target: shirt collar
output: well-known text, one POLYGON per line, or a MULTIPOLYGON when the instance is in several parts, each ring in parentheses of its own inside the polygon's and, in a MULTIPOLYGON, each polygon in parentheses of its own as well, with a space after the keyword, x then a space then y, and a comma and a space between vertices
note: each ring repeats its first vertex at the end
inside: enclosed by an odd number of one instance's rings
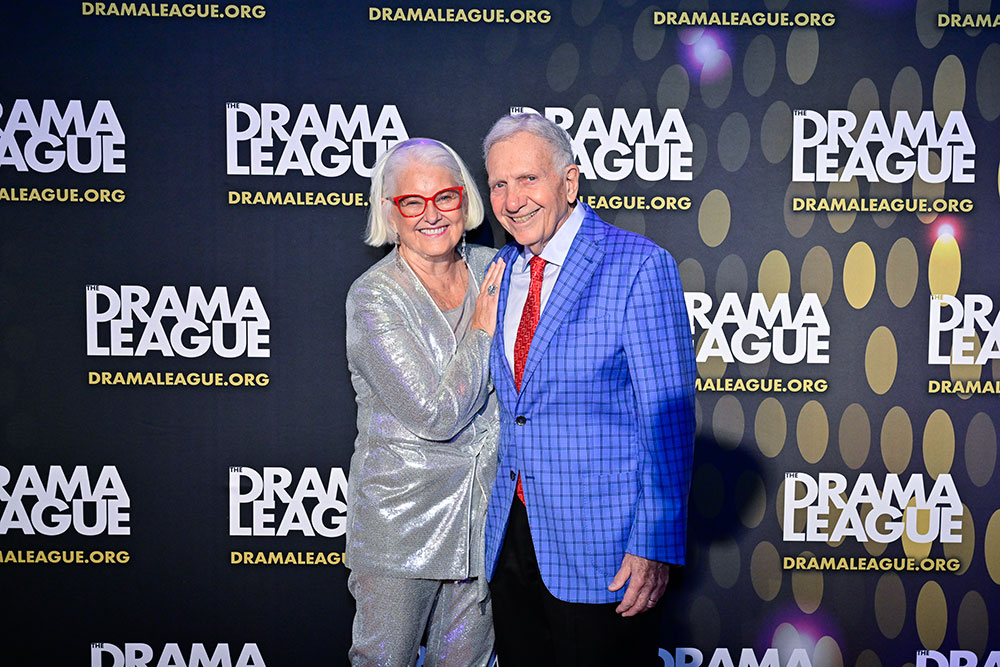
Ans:
MULTIPOLYGON (((549 264, 563 265, 568 254, 573 241, 582 224, 585 214, 584 206, 578 202, 574 207, 567 219, 544 247, 540 255, 549 264)), ((526 270, 529 261, 535 255, 526 247, 522 247, 520 258, 521 270, 526 270)))

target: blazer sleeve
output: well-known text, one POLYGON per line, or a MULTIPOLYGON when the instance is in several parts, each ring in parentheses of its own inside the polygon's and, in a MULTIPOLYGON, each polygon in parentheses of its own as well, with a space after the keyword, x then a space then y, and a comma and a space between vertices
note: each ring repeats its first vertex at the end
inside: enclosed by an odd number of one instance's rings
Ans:
POLYGON ((442 369, 430 358, 424 343, 415 333, 416 323, 408 320, 399 304, 394 301, 402 296, 387 297, 375 286, 362 286, 351 290, 346 304, 347 326, 347 356, 349 367, 365 380, 394 417, 421 440, 450 441, 467 425, 486 402, 489 392, 488 354, 492 338, 484 331, 472 328, 459 344, 453 356, 442 369))
POLYGON ((668 563, 683 564, 685 559, 686 523, 694 440, 695 358, 683 291, 675 262, 665 250, 658 248, 642 263, 627 298, 624 330, 625 348, 636 404, 640 450, 639 470, 641 487, 634 520, 626 551, 636 556, 668 563))

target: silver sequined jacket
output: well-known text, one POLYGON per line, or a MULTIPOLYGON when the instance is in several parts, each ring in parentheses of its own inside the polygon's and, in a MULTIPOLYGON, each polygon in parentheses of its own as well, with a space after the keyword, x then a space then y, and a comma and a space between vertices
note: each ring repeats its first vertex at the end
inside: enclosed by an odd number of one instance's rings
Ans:
MULTIPOLYGON (((483 561, 485 513, 495 473, 498 424, 496 401, 489 376, 490 336, 480 329, 469 330, 458 345, 449 324, 406 262, 394 250, 352 283, 347 299, 347 358, 358 406, 356 447, 350 463, 346 564, 355 571, 392 576, 453 580, 476 576, 484 579, 483 561)), ((469 245, 468 262, 471 283, 478 287, 495 249, 469 245)))

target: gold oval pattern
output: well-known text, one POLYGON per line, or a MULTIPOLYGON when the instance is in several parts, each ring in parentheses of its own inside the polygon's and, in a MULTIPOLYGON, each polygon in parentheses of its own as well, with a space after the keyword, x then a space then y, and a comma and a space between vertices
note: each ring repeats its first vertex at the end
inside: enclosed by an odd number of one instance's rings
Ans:
POLYGON ((904 409, 898 405, 890 409, 882 423, 880 438, 880 445, 883 461, 888 472, 896 474, 902 474, 909 464, 913 447, 913 432, 910 418, 904 409))
POLYGON ((735 492, 741 523, 748 528, 756 528, 761 522, 766 512, 766 489, 763 481, 757 473, 751 470, 745 470, 740 476, 737 481, 735 492))
POLYGON ((721 49, 717 54, 720 62, 714 67, 715 73, 708 75, 709 69, 703 69, 699 83, 701 96, 701 100, 705 106, 711 109, 717 109, 724 103, 730 92, 732 86, 733 72, 733 66, 729 54, 721 49))
MULTIPOLYGON (((832 200, 837 199, 857 199, 859 195, 859 187, 856 177, 846 181, 835 181, 830 184, 827 191, 827 197, 832 200)), ((837 232, 842 234, 848 231, 854 224, 857 214, 853 211, 831 211, 826 214, 832 228, 837 232)))
POLYGON ((917 120, 922 110, 923 90, 920 75, 914 67, 906 66, 900 70, 893 82, 890 94, 890 117, 895 118, 897 111, 906 111, 913 122, 917 120))
POLYGON ((879 326, 870 336, 866 347, 865 360, 866 375, 869 386, 875 394, 883 395, 890 389, 894 381, 898 364, 896 342, 891 330, 884 326, 879 326))
POLYGON ((736 397, 727 394, 720 397, 715 406, 712 418, 712 433, 717 444, 724 449, 733 450, 737 448, 743 440, 745 428, 745 419, 742 405, 736 397))
POLYGON ((766 35, 760 34, 753 39, 747 48, 744 59, 743 68, 744 83, 748 93, 755 97, 759 97, 765 93, 772 83, 776 69, 776 51, 772 40, 766 35))
POLYGON ((760 141, 761 150, 770 164, 777 164, 784 160, 787 155, 792 143, 792 111, 784 101, 779 100, 771 104, 765 113, 761 124, 760 141))
POLYGON ((800 411, 796 426, 796 437, 800 453, 807 463, 814 464, 821 460, 826 451, 829 439, 829 424, 826 412, 821 404, 815 400, 809 400, 800 411))
POLYGON ((958 559, 961 565, 956 574, 960 575, 965 573, 974 559, 976 535, 973 518, 967 506, 963 504, 963 512, 961 520, 961 541, 957 543, 947 543, 943 544, 945 557, 958 559))
POLYGON ((871 440, 871 433, 870 420, 863 406, 857 403, 852 403, 847 407, 842 415, 839 425, 838 436, 839 448, 844 462, 853 470, 859 469, 866 461, 870 452, 871 440))
POLYGON ((996 510, 991 517, 988 523, 984 539, 984 558, 986 562, 988 572, 994 583, 1000 584, 1000 510, 996 510))
POLYGON ((883 667, 880 659, 873 649, 864 649, 859 655, 854 667, 883 667))
POLYGON ((916 31, 920 42, 927 49, 932 49, 937 46, 943 36, 945 31, 937 25, 937 15, 948 11, 948 0, 917 0, 915 16, 916 31))
POLYGON ((815 647, 813 661, 813 665, 822 665, 826 667, 844 667, 843 655, 840 647, 834 639, 828 635, 820 638, 815 647))
POLYGON ((754 429, 758 447, 763 454, 770 458, 776 457, 784 447, 787 431, 786 418, 782 404, 775 397, 768 397, 761 402, 756 414, 754 429))
POLYGON ((803 648, 803 640, 795 626, 787 622, 783 622, 776 628, 772 637, 771 646, 777 647, 781 647, 789 652, 797 648, 803 648))
POLYGON ((959 648, 970 651, 977 655, 985 655, 990 628, 989 613, 985 601, 978 591, 970 590, 963 598, 958 611, 956 622, 959 648))
POLYGON ((698 217, 698 229, 702 240, 708 247, 717 247, 726 239, 731 223, 731 209, 729 199, 721 189, 713 189, 705 195, 699 208, 698 217))
POLYGON ((665 39, 666 32, 664 28, 656 25, 653 20, 654 6, 649 6, 640 13, 633 30, 632 46, 637 58, 641 61, 653 60, 659 52, 665 39))
POLYGON ((908 305, 913 297, 918 283, 919 263, 917 253, 914 245, 908 238, 902 237, 895 242, 890 250, 886 263, 885 277, 886 281, 886 288, 891 301, 897 308, 902 308, 908 305))
POLYGON ((845 259, 843 273, 843 284, 845 295, 850 305, 856 309, 864 308, 868 303, 874 290, 876 275, 876 267, 874 255, 869 245, 863 241, 859 241, 852 246, 845 259))
POLYGON ((763 294, 768 305, 772 305, 777 294, 789 292, 790 285, 790 267, 785 255, 779 250, 772 250, 766 254, 760 265, 758 273, 758 291, 763 294))
POLYGON ((945 57, 939 66, 933 83, 933 105, 935 118, 939 126, 944 126, 950 111, 963 111, 966 92, 966 78, 963 64, 959 58, 953 54, 945 57))
MULTIPOLYGON (((946 191, 946 185, 944 182, 938 183, 930 183, 924 180, 918 173, 912 180, 912 193, 914 198, 919 199, 933 200, 943 198, 946 191)), ((928 167, 932 173, 939 173, 941 166, 941 159, 938 153, 932 151, 928 153, 928 167)), ((928 224, 936 220, 938 213, 931 211, 916 214, 918 218, 923 224, 928 224)))
MULTIPOLYGON (((793 596, 800 610, 807 614, 812 614, 818 609, 822 601, 824 589, 824 581, 822 572, 818 570, 797 570, 792 573, 791 580, 793 596)), ((813 553, 807 551, 800 554, 807 558, 814 557, 813 553)))
POLYGON ((750 567, 752 584, 755 592, 760 599, 766 602, 773 601, 780 591, 782 583, 782 575, 780 555, 774 546, 766 541, 762 541, 755 548, 752 554, 750 567))
POLYGON ((906 592, 900 577, 893 573, 882 574, 877 583, 874 596, 874 606, 876 622, 881 633, 888 639, 895 639, 901 632, 906 619, 906 592))
POLYGON ((721 588, 730 589, 738 582, 740 574, 740 549, 736 541, 730 538, 723 539, 713 542, 709 548, 709 568, 714 580, 721 588))
POLYGON ((965 468, 973 484, 979 487, 984 487, 989 483, 995 468, 998 452, 998 442, 996 430, 993 422, 989 415, 984 412, 979 412, 971 420, 966 434, 964 450, 965 454, 965 468))
POLYGON ((726 293, 732 292, 739 294, 741 298, 746 296, 749 281, 747 268, 742 258, 736 254, 729 254, 720 262, 715 275, 715 295, 721 301, 726 293))
POLYGON ((851 132, 852 137, 856 140, 860 135, 864 123, 871 111, 879 110, 881 106, 877 87, 871 78, 866 77, 860 79, 854 84, 848 99, 847 109, 854 115, 858 122, 851 132))
POLYGON ((1000 44, 994 43, 985 48, 979 63, 976 80, 976 97, 980 113, 985 120, 991 122, 1000 117, 1000 88, 995 84, 1000 78, 1000 44))
POLYGON ((955 452, 955 433, 949 413, 942 409, 937 409, 929 416, 924 429, 922 445, 924 464, 929 474, 936 479, 939 474, 950 472, 953 463, 955 452))
POLYGON ((821 246, 814 246, 807 253, 803 260, 800 278, 800 285, 802 293, 816 293, 822 305, 827 303, 833 287, 834 272, 832 260, 827 250, 821 246))
POLYGON ((686 258, 678 264, 678 271, 682 286, 685 292, 705 292, 706 286, 706 279, 704 270, 698 260, 693 258, 686 258))
POLYGON ((960 249, 956 240, 950 235, 945 235, 937 239, 933 244, 928 265, 928 283, 931 294, 945 294, 954 296, 958 290, 961 277, 962 262, 960 249))
POLYGON ((934 581, 928 581, 922 587, 918 595, 915 614, 918 635, 924 648, 935 651, 941 647, 947 628, 948 615, 945 595, 940 585, 934 581))
POLYGON ((798 182, 792 181, 786 189, 783 210, 784 222, 790 234, 796 238, 802 238, 810 231, 816 214, 808 211, 793 211, 792 202, 793 198, 813 198, 817 195, 814 184, 810 182, 798 182))
POLYGON ((666 69, 660 79, 657 89, 657 105, 661 113, 670 108, 675 108, 683 112, 689 100, 691 84, 688 74, 682 65, 675 63, 666 69))
POLYGON ((815 71, 819 56, 819 36, 815 28, 805 28, 797 27, 792 30, 789 36, 786 51, 786 69, 791 80, 797 85, 801 85, 809 81, 815 71))

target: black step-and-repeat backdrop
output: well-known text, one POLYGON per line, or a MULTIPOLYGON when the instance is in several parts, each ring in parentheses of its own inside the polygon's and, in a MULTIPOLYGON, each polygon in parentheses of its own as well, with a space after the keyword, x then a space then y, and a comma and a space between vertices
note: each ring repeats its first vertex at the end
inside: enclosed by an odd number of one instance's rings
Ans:
MULTIPOLYGON (((265 1, 261 4, 102 2, 7 3, 0 25, 0 462, 0 585, 4 607, 2 665, 290 667, 345 663, 353 608, 341 559, 356 409, 344 358, 344 299, 351 281, 383 254, 362 244, 369 172, 379 152, 402 138, 427 135, 454 145, 486 187, 480 141, 495 118, 514 109, 541 112, 571 132, 582 171, 582 198, 613 224, 643 233, 670 250, 680 264, 699 361, 698 427, 687 567, 673 577, 662 628, 661 657, 666 667, 995 667, 1000 664, 1000 512, 997 508, 1000 371, 1000 168, 1000 8, 989 0, 687 1, 600 0, 381 4, 265 1)), ((498 247, 507 240, 492 215, 475 240, 498 247)))

